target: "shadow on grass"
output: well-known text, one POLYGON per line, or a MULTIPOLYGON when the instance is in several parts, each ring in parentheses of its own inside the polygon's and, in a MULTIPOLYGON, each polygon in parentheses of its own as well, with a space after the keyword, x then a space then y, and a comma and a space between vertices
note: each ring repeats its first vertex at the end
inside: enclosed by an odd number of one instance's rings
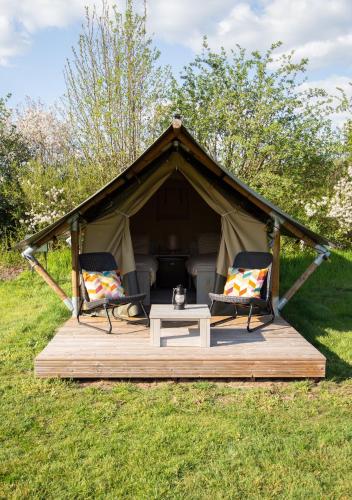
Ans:
MULTIPOLYGON (((323 263, 296 294, 283 310, 282 316, 327 358, 327 379, 341 380, 352 377, 352 253, 343 252, 332 253, 331 259, 327 263, 323 263)), ((307 267, 312 261, 312 257, 295 255, 291 257, 283 257, 282 261, 281 282, 281 296, 292 285, 295 280, 307 267)))

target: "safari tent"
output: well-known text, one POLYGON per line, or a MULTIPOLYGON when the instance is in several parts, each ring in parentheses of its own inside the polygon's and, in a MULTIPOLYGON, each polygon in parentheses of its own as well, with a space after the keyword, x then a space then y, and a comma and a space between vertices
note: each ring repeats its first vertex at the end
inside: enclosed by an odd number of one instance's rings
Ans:
POLYGON ((78 265, 78 253, 83 252, 109 251, 115 256, 129 294, 145 291, 148 303, 169 300, 171 288, 182 282, 189 288, 195 302, 206 302, 208 292, 223 290, 228 267, 232 264, 235 255, 241 251, 268 251, 269 247, 273 253, 272 288, 274 308, 278 313, 315 269, 329 254, 329 242, 300 223, 255 192, 216 162, 194 138, 177 115, 165 132, 130 166, 105 186, 55 223, 20 242, 24 257, 75 314, 79 306, 80 296, 78 265), (72 257, 72 298, 68 297, 36 259, 35 253, 42 245, 64 233, 70 233, 72 257), (279 285, 280 234, 285 234, 315 249, 318 256, 285 295, 280 298, 279 285))

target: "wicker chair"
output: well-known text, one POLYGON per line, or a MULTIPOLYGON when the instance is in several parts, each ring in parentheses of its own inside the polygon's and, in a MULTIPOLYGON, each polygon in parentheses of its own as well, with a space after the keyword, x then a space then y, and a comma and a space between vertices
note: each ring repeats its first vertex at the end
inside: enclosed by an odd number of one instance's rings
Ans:
POLYGON ((217 325, 233 319, 237 316, 237 306, 244 307, 248 307, 249 311, 247 323, 247 331, 252 332, 273 322, 275 318, 275 316, 272 304, 271 283, 272 259, 272 254, 265 252, 240 252, 234 259, 233 267, 237 268, 258 269, 269 268, 268 273, 263 284, 261 291, 260 298, 236 297, 222 294, 210 293, 209 296, 211 300, 211 313, 216 302, 219 302, 233 305, 235 310, 235 315, 225 319, 214 322, 211 326, 217 325), (258 312, 260 316, 270 314, 270 320, 262 324, 254 328, 250 328, 250 324, 254 311, 258 312))
POLYGON ((143 302, 146 296, 145 294, 139 294, 126 296, 112 300, 106 298, 90 301, 82 276, 82 270, 94 272, 111 271, 116 271, 118 267, 114 257, 111 253, 105 252, 96 252, 92 253, 84 253, 79 255, 79 262, 81 278, 81 291, 83 300, 82 301, 77 316, 78 323, 80 321, 80 315, 84 312, 93 312, 100 309, 105 310, 109 325, 109 329, 107 333, 111 333, 112 329, 111 319, 109 313, 109 309, 112 309, 112 314, 115 319, 122 319, 117 315, 115 315, 115 308, 122 305, 131 304, 138 304, 143 312, 144 316, 147 321, 147 325, 149 328, 149 317, 144 307, 143 302))

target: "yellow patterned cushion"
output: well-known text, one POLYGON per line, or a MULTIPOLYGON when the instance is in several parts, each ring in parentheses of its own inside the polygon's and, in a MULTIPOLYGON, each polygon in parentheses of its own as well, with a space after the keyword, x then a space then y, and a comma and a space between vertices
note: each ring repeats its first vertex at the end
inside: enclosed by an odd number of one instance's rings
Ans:
POLYGON ((109 299, 117 299, 125 296, 123 287, 121 283, 121 279, 117 271, 92 272, 83 270, 82 273, 84 282, 90 301, 106 298, 109 299))
POLYGON ((224 290, 224 295, 253 298, 260 298, 261 289, 268 272, 268 268, 262 269, 252 269, 236 268, 230 267, 228 270, 228 275, 224 290))

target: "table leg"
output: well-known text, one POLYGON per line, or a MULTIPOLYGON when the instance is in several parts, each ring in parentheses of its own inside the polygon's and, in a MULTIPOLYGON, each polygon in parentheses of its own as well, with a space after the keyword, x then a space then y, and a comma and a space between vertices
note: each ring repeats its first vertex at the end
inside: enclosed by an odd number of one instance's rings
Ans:
POLYGON ((201 319, 199 320, 200 338, 200 343, 201 347, 210 347, 210 319, 201 319))
POLYGON ((150 326, 151 340, 151 344, 154 346, 160 347, 160 339, 161 321, 160 319, 156 319, 152 318, 154 319, 150 319, 150 326))

